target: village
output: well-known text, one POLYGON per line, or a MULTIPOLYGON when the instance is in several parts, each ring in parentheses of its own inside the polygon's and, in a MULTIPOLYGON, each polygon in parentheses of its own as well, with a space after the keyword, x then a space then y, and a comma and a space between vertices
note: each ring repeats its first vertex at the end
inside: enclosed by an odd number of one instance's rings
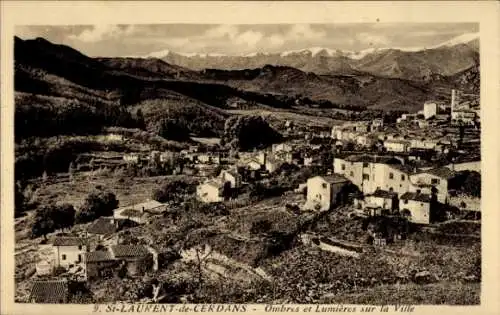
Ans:
MULTIPOLYGON (((233 251, 216 247, 221 243, 213 233, 223 234, 236 243, 281 242, 276 255, 293 247, 296 242, 349 259, 367 257, 367 248, 381 248, 385 251, 409 242, 413 230, 435 232, 441 230, 441 224, 454 223, 480 224, 481 213, 480 180, 481 169, 480 112, 477 100, 457 90, 451 90, 451 102, 428 101, 422 104, 422 110, 415 114, 405 114, 392 123, 380 118, 367 121, 346 122, 327 128, 298 128, 293 121, 286 120, 281 127, 285 140, 270 147, 249 152, 237 152, 223 149, 215 142, 189 146, 184 150, 163 152, 156 150, 84 158, 91 159, 92 167, 119 165, 131 170, 141 169, 144 165, 167 172, 168 176, 192 179, 189 190, 176 181, 169 189, 173 191, 158 191, 140 202, 122 205, 86 224, 80 224, 44 236, 34 248, 31 272, 19 275, 18 292, 23 292, 21 301, 40 303, 68 303, 75 295, 75 285, 92 296, 96 287, 113 287, 102 283, 115 277, 151 283, 151 292, 139 297, 122 297, 126 302, 166 302, 174 294, 157 280, 172 274, 171 265, 177 260, 193 265, 196 282, 200 285, 215 274, 225 278, 230 273, 239 273, 237 278, 271 282, 272 273, 267 260, 238 259, 245 247, 236 244, 233 251), (321 222, 330 216, 341 222, 367 219, 370 224, 364 231, 342 235, 337 231, 323 231, 321 222), (190 231, 180 233, 182 223, 188 228, 195 223, 188 211, 196 211, 204 219, 203 234, 195 237, 190 231), (153 236, 168 233, 176 234, 168 248, 153 236), (295 241, 287 241, 290 234, 295 241)), ((429 270, 418 270, 411 276, 414 282, 435 277, 429 270)), ((127 141, 126 136, 111 133, 105 136, 111 142, 127 141)), ((273 298, 267 295, 255 301, 272 302, 273 298)), ((101 292, 101 300, 106 301, 105 294, 101 292)))

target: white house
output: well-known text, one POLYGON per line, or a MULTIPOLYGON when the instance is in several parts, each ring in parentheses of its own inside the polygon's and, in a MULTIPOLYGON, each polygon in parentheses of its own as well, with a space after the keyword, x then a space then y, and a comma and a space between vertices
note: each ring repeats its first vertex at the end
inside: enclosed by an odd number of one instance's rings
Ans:
POLYGON ((89 247, 88 240, 83 238, 75 237, 56 237, 53 242, 53 251, 55 259, 54 260, 55 266, 61 266, 67 268, 71 265, 81 264, 85 252, 89 251, 89 247))
POLYGON ((427 102, 425 103, 424 104, 423 114, 426 120, 432 117, 436 116, 437 112, 437 104, 434 102, 427 102))
POLYGON ((235 189, 241 187, 242 183, 242 176, 236 171, 238 170, 231 169, 229 170, 222 170, 219 176, 220 177, 222 181, 231 183, 230 184, 230 188, 235 189))
POLYGON ((293 151, 293 147, 289 144, 285 143, 280 143, 278 144, 273 144, 272 147, 272 151, 273 153, 282 152, 291 152, 293 151))
POLYGON ((135 154, 126 154, 123 156, 123 160, 129 163, 138 163, 140 158, 139 159, 139 155, 135 154))
POLYGON ((202 202, 209 203, 216 202, 220 202, 224 201, 224 184, 226 183, 220 180, 213 179, 197 186, 197 190, 196 192, 197 196, 202 202))
POLYGON ((421 224, 430 224, 431 198, 430 194, 426 194, 411 192, 407 192, 400 197, 399 207, 401 215, 409 215, 408 220, 411 222, 421 224))
POLYGON ((308 179, 307 184, 307 199, 304 209, 323 211, 328 210, 335 205, 343 202, 342 189, 349 181, 344 177, 336 175, 329 176, 316 176, 308 179))
POLYGON ((441 167, 423 171, 412 175, 410 178, 412 183, 416 186, 429 187, 433 187, 437 190, 436 192, 438 201, 442 203, 446 203, 448 195, 448 186, 449 180, 455 176, 455 172, 450 169, 446 167, 441 167))
POLYGON ((365 196, 365 207, 374 208, 380 208, 392 211, 398 208, 399 204, 398 203, 397 195, 395 192, 391 192, 382 190, 377 190, 373 193, 365 196))
POLYGON ((154 200, 149 200, 142 203, 118 208, 114 210, 113 217, 116 220, 122 220, 127 219, 135 222, 139 224, 145 224, 148 220, 151 214, 160 214, 166 210, 166 205, 154 200))
POLYGON ((406 152, 410 146, 410 142, 405 140, 399 140, 393 139, 391 140, 389 139, 384 141, 384 147, 385 147, 387 151, 394 152, 406 152))

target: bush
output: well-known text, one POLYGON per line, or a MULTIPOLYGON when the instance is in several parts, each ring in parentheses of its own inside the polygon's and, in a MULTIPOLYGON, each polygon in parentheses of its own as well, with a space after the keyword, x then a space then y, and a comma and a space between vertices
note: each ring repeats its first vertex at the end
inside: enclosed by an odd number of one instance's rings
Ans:
POLYGON ((179 202, 183 201, 187 194, 192 194, 196 191, 196 187, 194 183, 189 183, 185 181, 180 180, 176 180, 171 182, 165 183, 162 187, 153 190, 152 195, 152 199, 161 202, 165 202, 170 201, 179 202))
POLYGON ((82 206, 77 214, 76 219, 78 223, 84 223, 92 221, 102 216, 110 216, 113 214, 113 210, 117 208, 119 203, 114 193, 102 190, 103 189, 97 189, 96 191, 92 192, 88 195, 84 201, 82 206))
POLYGON ((274 143, 280 142, 282 139, 282 135, 271 127, 261 116, 245 116, 240 115, 229 118, 226 122, 224 128, 224 133, 221 140, 221 144, 229 144, 232 148, 244 151, 250 150, 256 148, 264 148, 274 143))

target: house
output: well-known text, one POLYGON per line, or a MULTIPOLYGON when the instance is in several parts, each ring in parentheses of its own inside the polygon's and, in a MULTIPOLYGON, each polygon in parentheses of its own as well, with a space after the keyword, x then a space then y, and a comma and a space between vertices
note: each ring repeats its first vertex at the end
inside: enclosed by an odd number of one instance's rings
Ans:
POLYGON ((436 140, 422 138, 420 139, 411 139, 410 142, 409 148, 412 149, 429 149, 434 150, 436 149, 439 142, 440 141, 436 140))
POLYGON ((406 152, 410 146, 410 142, 405 140, 393 139, 389 139, 384 141, 384 147, 387 151, 392 152, 406 152))
POLYGON ((96 251, 85 253, 84 258, 84 275, 86 280, 90 280, 94 278, 103 278, 109 276, 113 274, 116 268, 118 263, 113 256, 111 251, 107 250, 99 250, 96 251))
POLYGON ((273 144, 272 147, 272 151, 273 153, 282 152, 291 152, 293 151, 293 147, 290 144, 286 143, 280 143, 278 144, 273 144))
POLYGON ((281 160, 277 159, 273 157, 269 157, 266 159, 265 166, 265 171, 266 169, 269 173, 273 173, 274 172, 282 166, 285 162, 281 160))
POLYGON ((70 267, 71 265, 80 264, 83 258, 83 254, 89 250, 88 239, 84 239, 79 237, 56 237, 53 242, 53 249, 55 266, 60 266, 66 268, 70 267))
POLYGON ((442 167, 436 168, 419 172, 410 176, 410 180, 415 187, 431 187, 430 188, 434 187, 437 196, 437 200, 442 203, 446 203, 448 195, 448 186, 449 180, 455 176, 455 172, 450 169, 446 167, 442 167))
POLYGON ((68 303, 70 298, 68 283, 68 281, 64 279, 59 279, 57 280, 38 280, 34 281, 29 297, 29 303, 59 304, 68 303))
POLYGON ((225 184, 226 182, 219 179, 213 179, 199 185, 198 184, 196 193, 199 200, 206 203, 216 202, 220 202, 224 201, 224 194, 225 186, 231 184, 225 184))
POLYGON ((461 123, 469 125, 473 125, 475 121, 476 117, 476 112, 472 110, 462 109, 464 110, 452 110, 451 115, 451 117, 452 123, 457 124, 461 123))
POLYGON ((371 123, 371 130, 372 132, 378 130, 380 130, 384 125, 383 119, 381 118, 375 118, 371 123))
POLYGON ((175 152, 167 151, 169 152, 162 152, 160 155, 159 159, 161 163, 165 163, 169 162, 172 163, 179 158, 178 154, 175 152))
POLYGON ((124 155, 123 156, 123 160, 127 162, 128 163, 135 164, 139 163, 140 157, 139 159, 139 155, 135 154, 126 154, 124 155))
POLYGON ((407 216, 409 221, 414 223, 423 224, 430 224, 431 208, 431 195, 427 194, 420 193, 414 192, 407 192, 400 197, 399 207, 401 215, 407 216))
POLYGON ((118 231, 118 225, 116 220, 112 217, 100 217, 89 225, 86 230, 88 236, 97 236, 99 240, 101 240, 112 235, 118 231))
POLYGON ((375 144, 375 140, 367 134, 361 134, 356 137, 356 144, 361 146, 364 147, 369 147, 375 144))
POLYGON ((354 155, 343 158, 334 158, 334 172, 345 177, 355 185, 365 194, 371 194, 378 190, 384 190, 397 193, 399 195, 408 191, 409 182, 408 173, 408 169, 403 165, 401 160, 395 157, 383 156, 354 155))
POLYGON ((139 224, 145 224, 148 220, 151 215, 156 214, 160 214, 166 211, 166 205, 159 202, 152 200, 150 200, 145 202, 137 204, 119 208, 114 210, 113 218, 116 220, 124 220, 126 219, 135 222, 139 224))
POLYGON ((275 159, 278 159, 286 163, 290 163, 289 164, 293 163, 294 158, 292 152, 282 151, 280 151, 274 154, 275 159))
POLYGON ((222 181, 231 183, 230 184, 230 188, 233 189, 237 189, 241 187, 242 183, 242 176, 235 169, 231 169, 229 170, 222 170, 219 176, 220 177, 222 181))
POLYGON ((398 209, 399 204, 398 202, 397 193, 378 189, 370 195, 365 196, 365 208, 379 208, 391 211, 392 212, 398 209))
POLYGON ((146 246, 140 245, 112 245, 109 250, 110 250, 112 257, 116 260, 122 261, 126 268, 127 272, 130 276, 142 275, 146 272, 152 269, 155 263, 153 259, 154 255, 146 246))
POLYGON ((262 166, 259 161, 255 158, 252 158, 245 162, 247 168, 251 170, 258 171, 256 170, 261 170, 262 166))
POLYGON ((426 102, 425 104, 424 102, 423 114, 425 119, 428 119, 432 117, 435 117, 437 113, 437 104, 434 102, 426 102))
POLYGON ((307 199, 304 208, 310 210, 326 211, 330 209, 334 206, 343 203, 345 199, 343 188, 350 182, 345 177, 336 175, 332 175, 328 176, 316 176, 308 179, 307 184, 307 199))

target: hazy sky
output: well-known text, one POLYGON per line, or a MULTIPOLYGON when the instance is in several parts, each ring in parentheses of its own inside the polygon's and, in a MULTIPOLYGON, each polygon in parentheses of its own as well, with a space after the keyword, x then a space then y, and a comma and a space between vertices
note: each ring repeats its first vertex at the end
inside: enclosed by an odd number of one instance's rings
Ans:
POLYGON ((317 47, 357 51, 372 47, 380 48, 387 47, 401 48, 408 47, 429 47, 466 33, 474 33, 480 31, 477 23, 387 23, 357 24, 314 24, 226 25, 181 24, 131 25, 90 25, 68 26, 16 26, 16 35, 24 39, 42 37, 52 42, 68 45, 90 56, 143 56, 155 51, 169 50, 185 53, 217 53, 235 55, 257 52, 272 52, 317 47))

